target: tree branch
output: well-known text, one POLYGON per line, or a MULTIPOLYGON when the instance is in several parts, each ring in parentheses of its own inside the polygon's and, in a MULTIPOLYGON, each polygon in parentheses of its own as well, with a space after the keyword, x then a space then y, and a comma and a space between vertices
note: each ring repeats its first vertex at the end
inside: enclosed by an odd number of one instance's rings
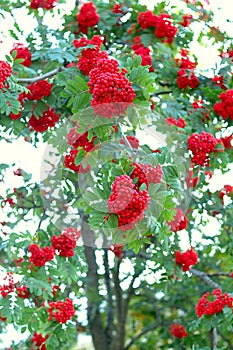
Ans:
POLYGON ((57 73, 62 71, 66 69, 65 68, 61 66, 51 71, 36 77, 32 78, 18 78, 17 81, 19 83, 32 83, 48 78, 53 76, 57 74, 57 73))
POLYGON ((112 292, 111 288, 110 277, 109 265, 108 256, 108 249, 104 249, 104 257, 105 277, 105 282, 107 293, 107 299, 108 303, 107 312, 107 320, 106 331, 107 341, 108 345, 110 345, 112 341, 113 320, 114 313, 113 306, 112 292))
POLYGON ((97 273, 98 267, 96 260, 95 253, 95 236, 94 232, 90 230, 89 226, 84 222, 82 224, 82 236, 84 244, 84 252, 88 268, 87 276, 86 281, 86 285, 88 305, 87 312, 88 321, 95 349, 98 350, 108 350, 107 338, 104 329, 100 311, 99 306, 100 308, 101 300, 99 293, 99 277, 97 273))
POLYGON ((152 324, 144 328, 144 330, 131 339, 131 340, 126 346, 123 350, 127 350, 130 349, 131 346, 141 337, 147 333, 157 328, 158 326, 158 324, 152 324))
POLYGON ((167 94, 169 94, 173 92, 172 90, 165 90, 167 91, 162 91, 152 94, 151 93, 151 97, 156 96, 167 94))
POLYGON ((200 278, 201 279, 207 284, 216 289, 221 289, 221 286, 219 285, 210 278, 206 273, 192 268, 190 271, 192 274, 200 278))

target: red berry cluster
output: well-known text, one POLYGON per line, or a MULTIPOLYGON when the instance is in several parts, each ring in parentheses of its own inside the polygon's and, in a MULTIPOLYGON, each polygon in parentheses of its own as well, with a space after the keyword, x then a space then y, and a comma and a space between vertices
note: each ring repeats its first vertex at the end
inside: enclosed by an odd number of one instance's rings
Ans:
POLYGON ((221 89, 226 90, 227 88, 224 84, 223 82, 224 78, 223 74, 222 76, 216 76, 211 79, 212 82, 217 85, 221 87, 221 89))
POLYGON ((55 255, 55 251, 53 247, 50 247, 46 246, 41 248, 36 244, 31 244, 29 247, 29 251, 31 254, 29 261, 33 263, 36 266, 40 266, 38 267, 44 266, 47 261, 51 261, 54 257, 55 255))
POLYGON ((227 306, 232 309, 233 309, 233 297, 232 297, 227 293, 223 294, 221 289, 216 289, 212 292, 212 296, 216 297, 215 298, 215 300, 211 301, 210 302, 207 298, 210 294, 209 292, 205 293, 199 300, 195 308, 196 312, 198 318, 202 316, 203 315, 212 315, 216 313, 220 313, 223 309, 226 305, 227 306))
POLYGON ((87 152, 93 151, 95 147, 94 142, 96 138, 96 136, 94 136, 89 142, 88 137, 88 132, 86 131, 85 133, 81 134, 78 133, 78 125, 70 130, 66 137, 67 141, 67 144, 75 148, 81 147, 87 152))
POLYGON ((85 39, 87 38, 74 39, 74 45, 77 49, 82 47, 85 49, 83 49, 79 58, 77 66, 83 73, 84 74, 88 76, 91 70, 96 67, 98 59, 103 58, 107 58, 108 56, 107 52, 103 51, 104 52, 100 52, 100 46, 102 45, 103 41, 100 36, 95 35, 91 40, 85 39), (94 45, 94 48, 86 48, 84 47, 89 45, 94 45))
POLYGON ((185 49, 181 49, 180 53, 181 57, 180 59, 175 59, 176 62, 180 69, 179 68, 177 80, 177 84, 180 89, 185 89, 188 87, 192 88, 196 88, 199 84, 199 79, 195 76, 194 72, 194 68, 196 68, 197 63, 190 60, 188 56, 189 51, 185 49))
POLYGON ((45 343, 49 336, 47 335, 44 337, 40 334, 36 332, 34 332, 32 339, 31 337, 31 341, 37 348, 35 349, 40 350, 46 350, 46 346, 45 343))
POLYGON ((52 321, 53 317, 55 318, 58 323, 65 323, 69 320, 75 315, 75 311, 72 299, 66 298, 66 301, 62 302, 62 301, 53 302, 49 302, 49 306, 47 310, 49 314, 49 316, 48 320, 51 321, 52 321))
POLYGON ((192 108, 194 109, 198 109, 203 108, 204 109, 205 108, 204 105, 204 101, 202 100, 196 100, 198 101, 194 101, 192 104, 192 108))
POLYGON ((179 338, 183 338, 189 335, 188 334, 188 333, 184 326, 180 324, 175 323, 171 325, 169 329, 169 333, 173 335, 174 337, 179 338))
POLYGON ((114 244, 110 246, 109 249, 111 251, 114 253, 116 257, 120 259, 123 255, 124 254, 122 250, 123 244, 114 244))
POLYGON ((141 12, 139 15, 137 20, 142 29, 146 29, 151 27, 155 27, 155 32, 154 32, 157 37, 163 39, 163 43, 164 42, 171 44, 177 32, 177 27, 173 26, 171 20, 170 21, 171 16, 167 14, 161 14, 158 16, 154 15, 151 11, 147 11, 145 12, 141 12))
POLYGON ((81 233, 82 232, 77 229, 70 227, 67 228, 63 230, 63 234, 70 238, 71 239, 76 241, 80 238, 81 234, 81 233))
POLYGON ((177 32, 177 28, 176 27, 172 25, 171 20, 170 21, 171 16, 167 14, 162 14, 158 17, 156 26, 155 35, 159 38, 166 38, 162 41, 171 44, 177 32))
POLYGON ((189 27, 192 21, 193 17, 191 14, 186 14, 182 16, 183 21, 178 23, 180 24, 180 25, 184 27, 189 27))
POLYGON ((162 178, 163 174, 162 168, 160 164, 154 167, 150 164, 142 164, 132 163, 131 166, 135 168, 134 169, 130 176, 132 180, 133 179, 137 178, 137 182, 135 183, 134 188, 138 190, 142 184, 146 184, 147 190, 148 188, 149 183, 160 183, 162 178))
POLYGON ((96 68, 92 69, 90 73, 90 80, 88 84, 92 97, 91 104, 94 108, 95 113, 99 114, 103 117, 111 118, 120 114, 124 113, 128 106, 134 99, 136 95, 132 87, 132 85, 125 75, 127 70, 123 69, 120 73, 119 64, 116 60, 107 58, 100 58, 97 63, 96 68), (107 106, 103 107, 107 102, 107 106))
POLYGON ((74 250, 76 246, 76 240, 70 237, 64 233, 62 233, 59 237, 57 236, 52 236, 51 240, 53 248, 59 251, 59 255, 65 257, 72 257, 74 254, 74 250))
POLYGON ((166 121, 168 125, 174 125, 180 128, 184 128, 186 127, 186 123, 184 119, 182 118, 178 118, 178 120, 177 120, 173 117, 169 117, 171 118, 166 118, 166 121))
POLYGON ((167 223, 170 227, 171 231, 176 232, 187 228, 188 220, 181 208, 176 208, 176 214, 173 220, 167 223))
POLYGON ((229 185, 224 185, 224 188, 221 190, 220 191, 218 195, 222 200, 225 195, 229 195, 229 194, 233 193, 233 186, 229 185))
MULTIPOLYGON (((138 149, 139 147, 139 140, 133 136, 126 136, 126 138, 128 141, 130 145, 133 149, 138 149)), ((121 145, 122 144, 127 145, 125 140, 122 137, 120 140, 121 145)))
POLYGON ((3 280, 7 282, 2 285, 0 285, 0 293, 3 298, 7 297, 9 293, 13 292, 15 288, 15 284, 13 274, 12 272, 7 272, 6 277, 3 278, 3 280))
POLYGON ((21 116, 21 111, 23 107, 23 104, 26 99, 33 101, 34 100, 38 101, 42 99, 43 97, 47 97, 51 94, 52 88, 52 84, 49 83, 45 80, 41 80, 39 81, 31 84, 26 87, 29 91, 28 93, 24 92, 19 94, 18 99, 21 105, 21 108, 18 114, 15 114, 11 113, 9 117, 13 120, 19 119, 21 116))
POLYGON ((75 158, 76 158, 79 151, 79 150, 72 149, 66 156, 65 154, 64 161, 64 165, 65 167, 70 169, 76 172, 81 173, 87 173, 90 169, 90 165, 88 164, 85 168, 81 165, 83 164, 75 165, 75 158))
POLYGON ((176 58, 175 60, 179 68, 186 69, 192 69, 196 68, 197 64, 196 62, 191 61, 189 57, 188 58, 189 50, 185 49, 181 49, 180 52, 180 58, 176 58))
POLYGON ((144 211, 147 209, 150 200, 148 192, 146 190, 142 191, 139 191, 135 189, 131 178, 127 175, 123 175, 116 178, 112 186, 112 193, 108 201, 108 206, 111 212, 116 214, 118 217, 118 226, 120 230, 124 231, 132 229, 136 223, 143 219, 144 215, 144 211))
POLYGON ((29 120, 28 122, 28 126, 38 132, 44 132, 49 128, 53 127, 60 118, 60 115, 56 114, 54 110, 51 108, 49 106, 47 110, 43 112, 42 116, 40 116, 38 120, 35 116, 36 115, 32 115, 29 120))
POLYGON ((221 102, 217 102, 213 107, 214 111, 225 120, 225 119, 230 118, 233 122, 233 89, 229 90, 225 91, 227 92, 222 92, 219 96, 219 98, 223 101, 221 102))
POLYGON ((55 8, 55 6, 58 1, 59 0, 31 0, 30 7, 32 9, 45 8, 43 9, 49 10, 53 8, 54 6, 55 8))
POLYGON ((30 294, 30 293, 27 287, 25 286, 20 286, 16 288, 16 291, 19 298, 24 298, 22 299, 29 298, 30 294))
POLYGON ((77 19, 79 27, 79 31, 85 34, 87 34, 88 28, 93 27, 99 22, 99 17, 96 11, 96 9, 93 3, 94 2, 91 2, 83 4, 77 16, 77 19))
POLYGON ((157 20, 158 16, 154 15, 151 11, 147 11, 145 12, 141 12, 138 17, 137 22, 138 22, 142 29, 146 29, 151 27, 155 27, 157 23, 157 20))
POLYGON ((31 100, 35 100, 39 101, 40 100, 44 97, 48 97, 51 93, 52 89, 52 84, 49 83, 45 80, 42 80, 35 82, 27 86, 27 89, 30 91, 27 93, 24 92, 20 94, 18 98, 21 102, 25 99, 31 100))
POLYGON ((188 139, 188 146, 189 150, 191 150, 193 154, 192 161, 194 163, 201 166, 208 166, 209 164, 209 155, 210 153, 215 151, 215 147, 220 142, 214 136, 206 132, 202 131, 201 134, 193 133, 188 139))
POLYGON ((232 142, 233 138, 233 134, 231 134, 231 135, 223 137, 220 138, 221 141, 225 149, 231 149, 233 147, 232 142))
POLYGON ((112 12, 114 13, 125 14, 125 13, 122 9, 120 4, 118 3, 116 3, 113 7, 112 12))
POLYGON ((66 137, 67 139, 67 144, 72 146, 74 149, 70 150, 69 154, 66 155, 64 159, 64 166, 74 171, 81 173, 87 173, 90 169, 90 165, 87 165, 85 168, 81 165, 83 164, 75 165, 75 159, 79 151, 75 148, 80 147, 87 153, 86 158, 88 154, 88 152, 93 151, 98 146, 95 146, 94 141, 96 140, 96 136, 93 136, 91 140, 89 142, 88 138, 88 134, 87 130, 86 132, 82 134, 77 134, 78 128, 79 128, 77 124, 76 127, 72 128, 66 137))
POLYGON ((134 38, 134 43, 132 46, 133 51, 134 49, 135 54, 140 56, 142 59, 141 65, 144 66, 149 66, 149 71, 152 72, 154 71, 154 68, 152 64, 152 59, 150 55, 150 50, 149 48, 144 46, 141 42, 141 38, 142 37, 138 36, 134 38))
POLYGON ((2 208, 6 206, 4 205, 8 203, 11 207, 15 205, 15 203, 13 199, 9 197, 7 198, 6 199, 2 201, 1 206, 2 208))
POLYGON ((193 70, 180 69, 178 72, 177 83, 178 87, 181 89, 185 89, 188 87, 192 88, 192 89, 196 88, 199 84, 199 80, 198 79, 195 75, 193 70))
POLYGON ((0 88, 1 90, 4 86, 4 84, 8 77, 10 77, 12 73, 12 69, 10 65, 10 64, 6 63, 8 62, 2 61, 0 59, 0 88))
POLYGON ((175 254, 175 259, 177 264, 181 265, 183 271, 189 271, 191 266, 197 264, 198 260, 198 255, 194 250, 192 247, 189 250, 183 253, 179 252, 181 251, 176 251, 175 254))
POLYGON ((20 63, 23 65, 27 67, 29 67, 30 66, 32 62, 31 61, 31 53, 27 47, 26 47, 21 43, 16 43, 13 45, 13 49, 10 52, 11 55, 15 50, 17 52, 15 59, 25 59, 20 63))

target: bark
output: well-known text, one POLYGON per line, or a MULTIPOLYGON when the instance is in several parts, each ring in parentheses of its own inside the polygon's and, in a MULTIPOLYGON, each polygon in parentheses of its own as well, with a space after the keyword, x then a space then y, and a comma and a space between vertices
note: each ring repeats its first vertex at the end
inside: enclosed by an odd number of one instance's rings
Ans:
POLYGON ((100 307, 101 300, 99 294, 99 277, 97 273, 98 267, 96 260, 95 254, 94 233, 85 225, 82 236, 84 243, 84 252, 86 260, 88 267, 88 271, 87 275, 86 284, 87 297, 88 301, 87 314, 90 331, 92 338, 95 350, 109 350, 106 333, 105 332, 101 315, 99 307, 100 307))

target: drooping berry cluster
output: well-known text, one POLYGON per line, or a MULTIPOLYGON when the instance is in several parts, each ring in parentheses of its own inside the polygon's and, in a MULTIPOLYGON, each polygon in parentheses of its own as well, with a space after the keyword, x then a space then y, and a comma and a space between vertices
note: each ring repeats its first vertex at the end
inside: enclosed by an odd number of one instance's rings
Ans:
POLYGON ((222 293, 222 289, 216 289, 211 293, 214 298, 215 296, 215 300, 211 301, 210 302, 207 298, 210 294, 209 292, 205 293, 199 300, 195 308, 196 312, 198 318, 202 316, 203 315, 212 315, 221 312, 225 306, 227 306, 232 309, 233 309, 233 297, 232 297, 227 293, 222 293))
POLYGON ((79 58, 77 66, 83 73, 84 74, 88 76, 91 70, 96 67, 98 59, 103 58, 107 58, 108 56, 107 52, 103 51, 104 52, 100 52, 100 46, 102 45, 103 41, 100 36, 94 35, 91 40, 85 39, 87 38, 74 39, 74 45, 77 49, 83 47, 90 45, 94 45, 94 48, 89 48, 83 49, 79 58))
POLYGON ((19 95, 19 101, 21 101, 21 102, 25 99, 31 100, 35 100, 39 101, 40 100, 44 97, 48 97, 51 93, 52 89, 52 84, 49 83, 45 80, 41 80, 36 82, 35 82, 27 86, 27 88, 29 91, 28 93, 24 92, 19 95))
POLYGON ((140 191, 136 190, 133 183, 132 179, 128 175, 123 175, 116 178, 112 186, 112 192, 107 203, 111 213, 115 213, 118 218, 118 226, 120 230, 124 231, 132 229, 136 223, 143 219, 144 215, 144 211, 147 209, 150 200, 148 192, 146 190, 140 191))
POLYGON ((202 131, 201 134, 193 133, 188 139, 188 146, 189 150, 191 150, 193 155, 192 158, 192 162, 198 165, 203 166, 208 166, 209 164, 209 155, 210 153, 215 151, 215 147, 220 142, 214 136, 206 132, 202 131))
POLYGON ((43 112, 42 116, 41 116, 37 119, 34 114, 31 116, 28 122, 28 126, 38 132, 45 132, 47 129, 55 126, 56 122, 60 119, 60 115, 56 114, 54 110, 51 108, 49 106, 47 110, 43 112))
POLYGON ((132 49, 133 49, 135 54, 140 56, 142 59, 141 65, 144 66, 149 66, 149 71, 152 72, 154 71, 154 68, 152 64, 152 59, 150 55, 150 48, 144 46, 141 41, 141 37, 139 36, 138 36, 134 38, 134 44, 132 45, 132 49))
POLYGON ((180 53, 181 57, 180 59, 175 59, 176 62, 180 69, 179 68, 177 79, 177 84, 180 89, 185 89, 188 87, 192 88, 196 88, 199 84, 199 81, 194 72, 194 68, 196 68, 197 63, 190 60, 189 56, 188 58, 189 51, 185 49, 181 49, 180 53))
POLYGON ((213 107, 214 111, 225 120, 225 119, 230 118, 233 122, 233 89, 229 90, 225 91, 227 92, 222 92, 219 96, 219 98, 223 101, 221 102, 217 102, 213 107))
POLYGON ((92 97, 91 104, 94 108, 95 113, 99 114, 103 117, 111 118, 118 115, 124 113, 128 106, 133 101, 136 96, 131 84, 125 75, 126 71, 125 69, 119 70, 119 64, 116 60, 108 58, 100 58, 97 63, 97 67, 90 71, 90 80, 88 84, 92 97), (103 104, 109 104, 107 105, 103 107, 103 104))
POLYGON ((166 121, 168 125, 174 125, 180 128, 184 128, 186 127, 186 123, 184 119, 180 117, 180 119, 179 117, 177 121, 174 117, 168 117, 170 118, 166 118, 166 121))
POLYGON ((182 48, 180 51, 179 56, 180 54, 180 58, 176 58, 175 61, 179 68, 186 69, 192 69, 196 68, 197 64, 196 62, 190 59, 189 54, 189 50, 185 49, 182 48))
POLYGON ((25 59, 20 63, 23 65, 27 67, 29 67, 30 66, 32 62, 31 61, 31 53, 27 47, 26 47, 21 43, 16 43, 13 45, 13 49, 10 52, 11 55, 15 50, 17 52, 15 59, 25 59))
MULTIPOLYGON (((59 237, 57 236, 52 236, 51 240, 53 248, 57 250, 58 250, 60 256, 68 257, 72 257, 74 254, 74 250, 76 246, 76 241, 80 236, 80 231, 73 229, 75 232, 73 234, 73 232, 69 230, 64 231, 59 237), (75 234, 76 239, 73 237, 75 234)), ((70 228, 71 229, 72 231, 72 228, 70 228)))
POLYGON ((59 323, 65 323, 69 320, 75 315, 75 311, 74 307, 73 302, 70 298, 66 298, 66 301, 62 302, 62 301, 53 302, 49 302, 49 306, 47 310, 49 314, 49 316, 48 320, 51 321, 52 321, 53 317, 59 323))
POLYGON ((58 1, 59 0, 31 0, 30 7, 32 9, 45 8, 43 9, 49 10, 55 7, 55 6, 58 1))
POLYGON ((181 265, 183 271, 189 271, 191 267, 192 266, 198 263, 198 255, 194 250, 192 246, 188 251, 181 253, 180 251, 176 251, 175 254, 175 259, 177 264, 181 265))
POLYGON ((193 70, 181 69, 178 71, 177 84, 180 89, 185 89, 188 87, 192 88, 192 89, 196 88, 199 84, 199 80, 198 79, 195 75, 193 70))
POLYGON ((3 285, 0 285, 0 293, 3 298, 7 297, 9 293, 13 292, 15 288, 15 284, 14 277, 12 272, 7 272, 6 276, 2 279, 5 281, 3 285))
POLYGON ((171 231, 176 232, 187 228, 188 220, 181 208, 176 208, 176 214, 173 220, 167 223, 170 227, 171 231))
POLYGON ((171 19, 170 21, 171 16, 167 14, 160 14, 160 15, 157 20, 155 32, 155 35, 159 38, 163 39, 163 42, 171 44, 176 34, 178 29, 174 26, 172 24, 171 19))
POLYGON ((29 298, 30 294, 30 293, 27 287, 25 286, 20 286, 16 288, 16 292, 19 298, 24 298, 22 299, 29 298))
POLYGON ((79 27, 79 31, 85 34, 87 34, 88 28, 94 27, 99 21, 99 17, 96 11, 96 9, 93 3, 94 2, 91 2, 83 4, 77 16, 77 19, 79 27))
POLYGON ((0 88, 1 90, 4 86, 5 81, 10 77, 12 73, 12 69, 10 65, 10 64, 6 63, 8 62, 2 61, 0 59, 0 88))
MULTIPOLYGON (((126 138, 130 145, 133 149, 138 149, 139 147, 139 140, 133 136, 131 134, 130 136, 126 136, 126 138)), ((122 138, 120 140, 121 145, 122 144, 127 145, 126 141, 122 138)))
POLYGON ((135 168, 134 169, 130 176, 132 180, 133 179, 137 178, 137 182, 135 183, 134 188, 138 190, 142 184, 146 184, 147 189, 148 189, 149 183, 160 183, 162 178, 163 174, 162 168, 160 164, 154 167, 150 164, 144 164, 132 163, 131 166, 135 168))
POLYGON ((41 336, 43 335, 36 332, 34 332, 32 339, 31 337, 31 342, 35 345, 37 350, 46 350, 46 346, 45 343, 49 336, 47 335, 44 336, 46 337, 41 336))
POLYGON ((174 337, 179 338, 183 338, 188 336, 188 333, 184 326, 180 324, 175 323, 171 325, 169 329, 169 333, 173 335, 174 337))
POLYGON ((50 247, 46 246, 41 248, 36 244, 31 244, 29 247, 29 251, 31 254, 29 261, 34 265, 39 267, 44 266, 47 261, 51 261, 54 257, 55 255, 55 251, 53 247, 50 247))
POLYGON ((155 27, 155 35, 159 38, 164 40, 161 41, 171 44, 177 32, 177 27, 173 26, 171 20, 170 21, 171 16, 167 14, 161 14, 158 16, 154 15, 151 11, 147 11, 145 12, 141 12, 139 15, 137 20, 142 29, 146 29, 151 27, 155 27))

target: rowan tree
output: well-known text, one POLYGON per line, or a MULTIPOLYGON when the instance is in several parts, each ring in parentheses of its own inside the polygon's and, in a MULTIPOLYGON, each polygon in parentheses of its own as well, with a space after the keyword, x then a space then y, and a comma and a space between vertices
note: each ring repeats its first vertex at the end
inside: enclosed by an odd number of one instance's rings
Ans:
POLYGON ((13 165, 1 163, 1 271, 3 276, 0 287, 0 327, 3 334, 9 323, 26 336, 24 341, 12 343, 11 349, 73 349, 80 333, 91 335, 94 350, 174 349, 207 350, 233 349, 232 322, 233 318, 232 269, 233 240, 232 183, 222 183, 222 188, 211 192, 209 184, 213 175, 226 173, 231 169, 232 157, 233 86, 232 71, 233 51, 231 39, 225 32, 215 26, 211 6, 207 0, 185 0, 174 6, 167 1, 157 2, 152 10, 135 0, 76 3, 65 15, 66 1, 35 0, 18 2, 1 0, 0 16, 12 15, 15 28, 9 32, 16 42, 0 65, 0 106, 2 139, 14 144, 16 140, 30 143, 36 152, 38 144, 46 144, 46 149, 41 166, 41 178, 39 182, 17 164, 17 156, 13 165), (198 54, 191 51, 193 39, 203 46, 211 42, 219 51, 216 67, 204 71, 198 64, 198 54), (14 16, 17 9, 24 9, 37 23, 36 29, 25 37, 14 16), (61 23, 61 30, 54 29, 43 21, 48 13, 61 23), (21 179, 22 186, 7 188, 7 179, 10 173, 21 179), (213 233, 208 229, 210 221, 219 229, 213 233))

